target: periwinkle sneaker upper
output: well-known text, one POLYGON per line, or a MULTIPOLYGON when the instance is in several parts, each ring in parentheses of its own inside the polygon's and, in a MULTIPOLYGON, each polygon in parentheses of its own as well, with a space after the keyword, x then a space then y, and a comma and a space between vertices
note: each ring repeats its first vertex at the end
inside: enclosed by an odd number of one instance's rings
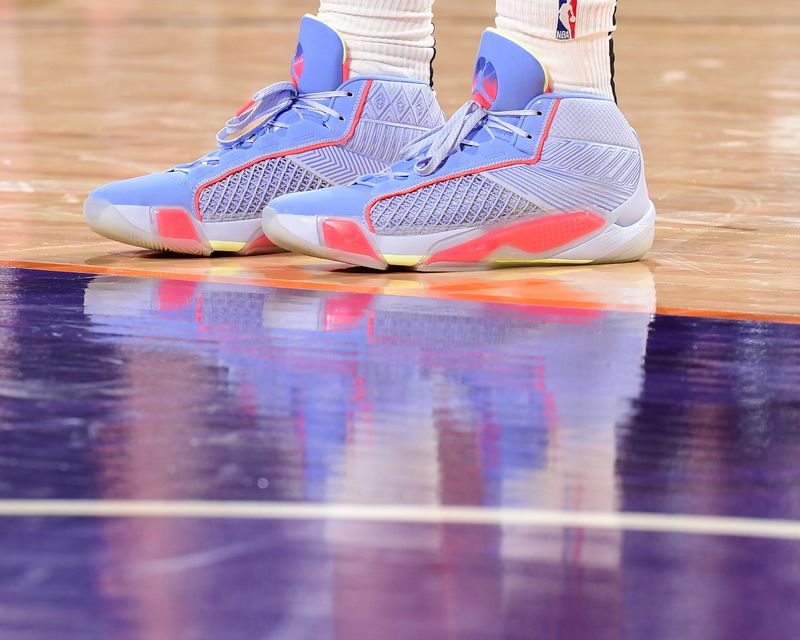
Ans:
POLYGON ((199 160, 162 172, 109 184, 92 192, 85 205, 86 222, 101 235, 136 246, 204 255, 217 251, 231 251, 243 254, 267 252, 278 248, 267 241, 261 230, 261 215, 266 205, 277 196, 349 183, 363 174, 379 172, 398 159, 402 147, 445 121, 432 89, 425 83, 403 78, 361 76, 349 78, 346 47, 339 34, 317 18, 308 15, 302 19, 298 48, 291 67, 292 83, 279 83, 263 90, 218 132, 218 148, 199 160))
POLYGON ((277 198, 269 206, 263 223, 268 236, 277 244, 313 255, 380 269, 393 265, 432 270, 501 266, 512 264, 618 262, 639 259, 652 245, 655 210, 647 194, 642 155, 638 138, 614 102, 595 95, 553 93, 548 72, 532 52, 490 28, 483 36, 476 66, 472 99, 446 124, 404 149, 404 158, 377 175, 367 175, 352 185, 277 198))

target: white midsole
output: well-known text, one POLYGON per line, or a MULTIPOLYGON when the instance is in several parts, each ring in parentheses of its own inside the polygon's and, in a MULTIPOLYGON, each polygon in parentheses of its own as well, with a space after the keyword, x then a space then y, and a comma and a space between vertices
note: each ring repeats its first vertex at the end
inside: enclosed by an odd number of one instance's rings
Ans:
POLYGON ((639 257, 649 250, 652 245, 656 215, 656 209, 653 203, 649 201, 649 207, 645 214, 636 222, 628 226, 610 225, 600 234, 574 247, 559 253, 555 257, 559 259, 572 261, 597 260, 598 256, 608 258, 614 257, 618 261, 639 257), (623 251, 618 255, 614 254, 619 251, 623 251))
MULTIPOLYGON (((443 240, 452 238, 475 231, 475 228, 465 228, 457 232, 447 231, 430 234, 414 236, 391 236, 371 235, 382 254, 416 255, 421 247, 430 247, 443 240)), ((319 235, 319 221, 320 217, 288 214, 275 214, 278 222, 294 235, 306 242, 313 244, 321 244, 321 239, 319 235)))
MULTIPOLYGON (((247 242, 252 238, 256 231, 261 228, 261 217, 255 219, 247 220, 223 222, 199 222, 209 242, 247 242)), ((147 233, 153 233, 151 207, 127 205, 112 205, 125 220, 135 227, 147 233)))
MULTIPOLYGON (((613 257, 620 260, 635 258, 647 251, 652 243, 652 238, 655 222, 656 210, 652 202, 648 201, 649 208, 638 221, 626 227, 614 224, 609 225, 595 237, 580 243, 552 256, 556 258, 571 261, 595 261, 599 257, 613 257)), ((443 242, 451 246, 478 236, 480 231, 479 226, 416 236, 390 236, 369 234, 379 252, 386 256, 426 256, 435 247, 443 242)), ((296 237, 307 243, 314 245, 323 245, 319 232, 319 220, 324 217, 274 213, 279 224, 296 237)))

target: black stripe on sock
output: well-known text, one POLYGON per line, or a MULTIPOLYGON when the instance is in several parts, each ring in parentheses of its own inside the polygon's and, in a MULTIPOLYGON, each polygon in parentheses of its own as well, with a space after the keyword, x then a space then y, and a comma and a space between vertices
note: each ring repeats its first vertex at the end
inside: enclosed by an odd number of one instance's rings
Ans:
MULTIPOLYGON (((610 66, 611 84, 611 88, 615 102, 618 102, 615 74, 616 66, 616 58, 614 46, 613 31, 609 35, 610 66)), ((617 27, 617 9, 618 5, 615 4, 615 8, 613 16, 613 25, 617 27)))
POLYGON ((433 31, 432 35, 434 40, 433 49, 433 55, 430 62, 430 77, 429 75, 431 89, 434 89, 434 62, 436 58, 437 54, 436 26, 436 22, 432 22, 433 26, 433 31))

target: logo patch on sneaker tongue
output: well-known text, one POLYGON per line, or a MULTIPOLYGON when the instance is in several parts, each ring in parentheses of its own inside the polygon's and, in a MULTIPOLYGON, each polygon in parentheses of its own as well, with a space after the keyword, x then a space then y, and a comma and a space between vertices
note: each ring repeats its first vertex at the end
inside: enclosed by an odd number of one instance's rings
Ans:
POLYGON ((473 89, 473 100, 486 109, 491 109, 499 94, 499 82, 496 70, 493 64, 484 57, 480 57, 477 63, 474 76, 473 89))
POLYGON ((578 0, 559 0, 559 16, 557 28, 557 39, 562 40, 571 40, 576 38, 576 33, 578 10, 578 0))
POLYGON ((298 86, 303 74, 305 65, 305 59, 302 44, 298 44, 297 50, 292 65, 292 75, 295 86, 298 86))

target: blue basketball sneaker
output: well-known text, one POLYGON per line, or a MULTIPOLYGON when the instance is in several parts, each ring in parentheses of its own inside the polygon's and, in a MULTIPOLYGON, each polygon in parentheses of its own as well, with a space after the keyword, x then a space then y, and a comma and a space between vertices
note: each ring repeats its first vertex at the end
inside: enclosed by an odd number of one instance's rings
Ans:
POLYGON ((353 185, 276 198, 265 211, 264 228, 268 237, 280 246, 315 256, 378 269, 394 265, 428 271, 531 264, 579 264, 636 261, 650 249, 654 238, 655 208, 648 196, 641 148, 636 134, 613 101, 591 95, 551 93, 548 72, 530 51, 490 29, 484 34, 475 73, 473 98, 448 123, 411 144, 404 152, 404 158, 380 174, 364 176, 353 185))
POLYGON ((140 247, 206 256, 218 250, 243 255, 281 250, 266 239, 261 228, 261 215, 268 202, 279 195, 345 184, 366 173, 380 172, 400 157, 400 150, 413 140, 444 122, 444 116, 429 85, 409 79, 356 76, 349 79, 345 44, 334 30, 310 15, 302 20, 298 49, 292 67, 293 83, 281 83, 262 90, 218 133, 218 149, 199 160, 167 171, 107 185, 92 192, 84 205, 85 218, 91 228, 102 236, 140 247))

